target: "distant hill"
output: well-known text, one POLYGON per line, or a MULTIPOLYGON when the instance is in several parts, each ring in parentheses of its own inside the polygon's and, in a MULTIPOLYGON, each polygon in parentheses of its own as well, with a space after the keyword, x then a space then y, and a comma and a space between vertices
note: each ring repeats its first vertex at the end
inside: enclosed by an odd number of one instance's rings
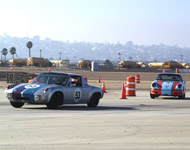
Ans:
MULTIPOLYGON (((183 48, 176 46, 168 46, 163 44, 157 45, 137 45, 130 41, 125 44, 117 43, 118 44, 108 43, 103 43, 81 42, 77 42, 61 41, 57 41, 46 38, 47 39, 40 39, 40 36, 35 36, 32 38, 25 37, 21 38, 15 37, 11 37, 7 35, 2 35, 4 36, 0 36, 0 52, 4 48, 10 49, 11 47, 15 47, 17 54, 15 58, 24 58, 28 57, 28 49, 25 44, 29 41, 33 42, 33 46, 31 49, 31 57, 40 57, 40 50, 42 50, 42 57, 50 59, 60 59, 60 53, 62 59, 68 59, 76 61, 80 59, 99 60, 103 60, 108 59, 112 61, 119 61, 118 53, 121 53, 121 60, 147 61, 156 61, 161 62, 165 61, 174 60, 180 62, 182 57, 183 62, 189 62, 190 58, 190 48, 183 48)), ((10 59, 12 54, 8 53, 7 58, 10 59)))

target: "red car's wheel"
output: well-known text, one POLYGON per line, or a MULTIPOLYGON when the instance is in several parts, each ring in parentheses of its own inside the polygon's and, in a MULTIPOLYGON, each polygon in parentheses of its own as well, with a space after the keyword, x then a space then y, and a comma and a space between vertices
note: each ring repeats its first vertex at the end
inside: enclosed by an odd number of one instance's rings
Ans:
POLYGON ((185 99, 185 92, 183 95, 177 97, 180 99, 185 99))
POLYGON ((151 99, 155 99, 156 96, 150 93, 150 95, 151 99))

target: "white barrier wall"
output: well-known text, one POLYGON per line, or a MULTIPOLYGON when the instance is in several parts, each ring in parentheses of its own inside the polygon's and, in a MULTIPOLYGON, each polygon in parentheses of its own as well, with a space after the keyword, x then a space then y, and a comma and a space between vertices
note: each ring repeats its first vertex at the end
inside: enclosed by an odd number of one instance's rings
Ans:
POLYGON ((91 71, 98 71, 98 63, 94 61, 92 61, 91 64, 91 71))
POLYGON ((190 73, 190 69, 179 69, 179 71, 178 69, 179 73, 190 73))

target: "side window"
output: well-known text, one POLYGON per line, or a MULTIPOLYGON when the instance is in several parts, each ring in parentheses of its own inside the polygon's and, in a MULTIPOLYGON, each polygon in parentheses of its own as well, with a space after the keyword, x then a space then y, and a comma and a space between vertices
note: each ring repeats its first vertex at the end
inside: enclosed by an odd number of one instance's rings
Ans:
POLYGON ((71 76, 71 83, 72 87, 81 87, 82 85, 82 81, 80 76, 71 76))

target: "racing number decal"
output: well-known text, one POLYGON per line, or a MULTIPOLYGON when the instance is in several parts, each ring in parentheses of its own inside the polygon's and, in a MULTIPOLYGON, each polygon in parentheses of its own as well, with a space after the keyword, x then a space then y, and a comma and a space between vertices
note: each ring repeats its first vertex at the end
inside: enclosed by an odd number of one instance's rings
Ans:
POLYGON ((79 102, 80 101, 82 96, 82 92, 81 89, 77 88, 74 93, 74 100, 75 102, 79 102))
POLYGON ((31 88, 36 88, 40 86, 41 85, 35 84, 30 84, 25 86, 26 89, 31 88))
POLYGON ((75 94, 75 99, 78 100, 80 99, 80 92, 78 90, 75 94))

